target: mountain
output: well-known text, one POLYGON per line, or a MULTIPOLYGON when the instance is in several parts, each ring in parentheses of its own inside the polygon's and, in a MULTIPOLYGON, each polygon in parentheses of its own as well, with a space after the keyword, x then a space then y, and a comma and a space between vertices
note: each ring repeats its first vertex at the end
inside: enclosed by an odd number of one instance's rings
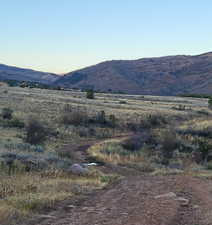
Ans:
POLYGON ((0 80, 11 80, 26 81, 37 82, 45 84, 51 84, 57 80, 59 76, 55 74, 43 72, 36 71, 29 69, 24 69, 16 67, 0 64, 0 80))
POLYGON ((119 91, 131 94, 167 95, 176 95, 185 93, 200 94, 212 94, 212 52, 194 56, 179 55, 177 56, 171 56, 152 58, 146 58, 135 60, 118 60, 108 61, 92 66, 69 73, 55 81, 55 84, 66 87, 75 88, 93 88, 94 90, 118 92, 119 91))

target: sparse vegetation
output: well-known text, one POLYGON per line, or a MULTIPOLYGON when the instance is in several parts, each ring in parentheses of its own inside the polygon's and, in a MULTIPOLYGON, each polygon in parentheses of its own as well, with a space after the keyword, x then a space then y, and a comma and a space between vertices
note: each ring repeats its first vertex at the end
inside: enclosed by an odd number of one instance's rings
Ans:
POLYGON ((170 168, 178 168, 180 171, 193 163, 203 167, 209 171, 211 162, 211 141, 212 133, 211 112, 208 108, 208 103, 206 99, 177 98, 171 99, 166 97, 142 96, 132 96, 124 95, 123 103, 120 94, 112 94, 96 93, 95 98, 91 101, 86 100, 83 92, 75 91, 51 90, 1 86, 0 127, 1 134, 0 139, 0 163, 1 167, 0 176, 0 196, 3 200, 0 209, 0 224, 3 220, 9 225, 14 218, 16 220, 33 212, 39 213, 44 208, 53 206, 56 202, 71 196, 102 187, 113 180, 113 176, 109 176, 101 173, 101 166, 110 164, 154 175, 163 171, 163 174, 172 173, 170 168), (85 160, 91 163, 97 163, 99 167, 90 169, 89 174, 84 176, 77 176, 69 171, 71 164, 85 160), (83 155, 89 146, 88 154, 85 159, 79 158, 77 152, 83 155), (90 148, 88 143, 92 143, 90 148))

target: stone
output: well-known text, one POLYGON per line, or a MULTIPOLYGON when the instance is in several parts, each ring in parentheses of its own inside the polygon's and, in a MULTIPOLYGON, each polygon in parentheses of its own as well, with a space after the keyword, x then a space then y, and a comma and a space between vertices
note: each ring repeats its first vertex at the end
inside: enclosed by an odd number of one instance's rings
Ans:
POLYGON ((70 172, 75 175, 87 175, 89 172, 90 171, 86 168, 85 168, 79 164, 73 164, 68 170, 68 172, 70 172))
POLYGON ((169 193, 168 193, 160 195, 155 196, 155 199, 168 198, 176 199, 175 198, 177 197, 175 193, 171 192, 169 193))
POLYGON ((177 197, 179 198, 175 198, 177 199, 175 200, 179 202, 181 206, 188 206, 189 204, 189 200, 185 198, 181 197, 177 197))
POLYGON ((45 219, 55 219, 56 217, 55 216, 47 215, 39 215, 40 218, 45 219))
POLYGON ((193 209, 199 209, 201 207, 199 205, 195 205, 194 204, 193 209))

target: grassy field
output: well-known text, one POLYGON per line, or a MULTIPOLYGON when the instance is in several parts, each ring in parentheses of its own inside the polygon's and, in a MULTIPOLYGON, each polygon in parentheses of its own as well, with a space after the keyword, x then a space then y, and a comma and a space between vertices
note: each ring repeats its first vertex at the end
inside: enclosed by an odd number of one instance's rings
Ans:
POLYGON ((1 165, 0 178, 0 224, 14 224, 32 213, 41 213, 44 208, 52 207, 56 202, 103 187, 112 180, 113 175, 105 174, 95 167, 91 167, 88 174, 79 176, 70 172, 68 168, 74 163, 80 162, 81 158, 76 156, 74 151, 89 142, 94 143, 88 150, 90 157, 102 162, 117 165, 126 165, 139 171, 155 173, 159 170, 163 170, 169 165, 177 164, 183 167, 192 164, 198 168, 204 166, 208 169, 212 168, 212 164, 207 160, 210 155, 212 128, 212 111, 208 109, 208 103, 207 99, 176 97, 141 96, 97 93, 94 99, 86 99, 86 93, 75 91, 61 91, 12 87, 0 85, 0 113, 7 107, 13 111, 11 120, 0 119, 0 160, 1 165), (27 140, 27 128, 32 120, 38 121, 41 125, 48 128, 47 138, 40 143, 31 144, 27 140), (192 158, 194 153, 201 153, 199 161, 192 158), (17 156, 12 162, 10 154, 17 156), (20 122, 25 126, 19 126, 20 122))

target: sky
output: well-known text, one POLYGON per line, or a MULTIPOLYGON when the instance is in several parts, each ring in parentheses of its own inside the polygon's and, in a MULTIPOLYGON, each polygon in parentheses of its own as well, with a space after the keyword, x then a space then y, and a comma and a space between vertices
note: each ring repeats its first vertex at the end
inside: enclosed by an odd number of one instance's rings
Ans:
POLYGON ((124 59, 136 59, 146 57, 154 57, 180 54, 195 55, 207 52, 212 51, 212 0, 178 0, 176 1, 166 0, 55 0, 0 0, 0 63, 38 70, 59 73, 65 73, 107 60, 124 59))

